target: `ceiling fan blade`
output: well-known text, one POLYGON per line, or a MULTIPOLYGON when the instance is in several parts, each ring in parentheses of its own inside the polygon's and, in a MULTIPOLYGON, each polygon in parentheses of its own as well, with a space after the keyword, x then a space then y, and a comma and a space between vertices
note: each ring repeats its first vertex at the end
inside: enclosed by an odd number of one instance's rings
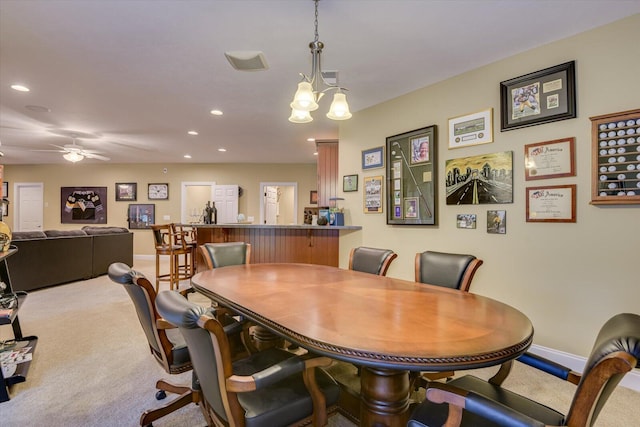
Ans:
POLYGON ((64 150, 44 150, 32 149, 28 151, 37 152, 54 152, 65 153, 68 151, 64 150))
POLYGON ((110 159, 110 158, 100 155, 92 153, 87 153, 89 152, 82 151, 80 154, 88 158, 97 159, 105 161, 109 161, 110 159))

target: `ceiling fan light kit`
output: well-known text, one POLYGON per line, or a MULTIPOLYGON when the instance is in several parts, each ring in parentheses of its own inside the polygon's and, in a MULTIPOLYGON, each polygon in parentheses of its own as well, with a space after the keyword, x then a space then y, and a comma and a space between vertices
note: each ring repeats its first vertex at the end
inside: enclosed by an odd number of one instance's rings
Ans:
POLYGON ((84 159, 84 156, 77 152, 73 151, 65 154, 63 156, 64 159, 73 163, 79 162, 80 161, 84 159))
POLYGON ((295 123, 307 123, 313 120, 310 112, 319 108, 318 103, 326 91, 336 90, 329 112, 325 115, 330 119, 335 120, 346 120, 352 117, 345 95, 342 91, 347 89, 339 86, 337 79, 337 72, 335 73, 336 83, 329 83, 325 78, 321 66, 321 56, 324 45, 319 39, 318 32, 318 0, 314 0, 315 6, 315 38, 309 45, 312 57, 312 71, 310 76, 301 73, 302 81, 298 83, 298 87, 291 104, 292 111, 289 121, 295 123))

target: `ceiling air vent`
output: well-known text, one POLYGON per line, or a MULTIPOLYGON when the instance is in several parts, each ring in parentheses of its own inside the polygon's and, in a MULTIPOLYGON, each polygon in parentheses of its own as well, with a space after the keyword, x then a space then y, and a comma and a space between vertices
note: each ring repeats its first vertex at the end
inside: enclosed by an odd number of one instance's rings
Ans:
POLYGON ((234 69, 242 71, 260 71, 268 69, 268 66, 263 52, 259 51, 233 51, 224 53, 226 57, 234 69))

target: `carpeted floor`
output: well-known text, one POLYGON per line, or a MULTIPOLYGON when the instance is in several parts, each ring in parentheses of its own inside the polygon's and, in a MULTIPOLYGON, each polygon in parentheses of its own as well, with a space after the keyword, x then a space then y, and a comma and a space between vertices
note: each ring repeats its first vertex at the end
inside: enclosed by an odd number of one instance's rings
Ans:
MULTIPOLYGON (((156 379, 164 378, 176 383, 189 384, 191 373, 172 376, 167 375, 151 356, 131 302, 123 288, 103 276, 98 278, 31 292, 20 312, 20 321, 24 335, 38 335, 38 344, 26 382, 13 386, 10 393, 11 400, 0 404, 0 423, 3 427, 32 426, 70 427, 75 426, 137 426, 142 411, 159 406, 154 396, 156 379)), ((573 391, 573 385, 540 374, 524 365, 518 364, 504 386, 532 397, 564 412, 568 409, 573 391)), ((596 424, 600 427, 640 426, 640 393, 618 386, 596 424)), ((205 422, 200 410, 194 405, 190 405, 156 422, 154 426, 204 426, 205 422)), ((152 279, 154 274, 154 261, 136 259, 135 268, 152 279)), ((332 427, 354 426, 339 414, 329 420, 332 427)), ((352 372, 336 370, 335 374, 344 382, 358 382, 352 372)), ((12 338, 10 327, 0 327, 0 339, 12 338)), ((486 378, 493 370, 480 370, 475 373, 486 378)))

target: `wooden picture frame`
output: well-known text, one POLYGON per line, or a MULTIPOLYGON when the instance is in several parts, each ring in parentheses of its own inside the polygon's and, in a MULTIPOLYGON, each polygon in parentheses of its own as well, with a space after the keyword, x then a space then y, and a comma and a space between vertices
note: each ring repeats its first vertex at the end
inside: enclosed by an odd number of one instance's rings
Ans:
POLYGON ((311 190, 310 193, 310 204, 318 204, 318 192, 315 190, 311 190))
POLYGON ((115 201, 137 201, 137 183, 132 182, 128 183, 115 183, 115 201))
POLYGON ((533 180, 574 176, 576 175, 575 166, 575 137, 560 139, 530 144, 524 146, 525 161, 525 181, 533 180))
POLYGON ((380 146, 382 147, 378 147, 362 151, 362 169, 364 170, 380 168, 384 167, 384 147, 380 146))
POLYGON ((383 191, 383 176, 378 176, 364 177, 364 207, 363 209, 364 213, 382 213, 383 211, 382 199, 383 191))
POLYGON ((358 177, 357 173, 352 175, 347 175, 343 176, 343 192, 354 192, 358 190, 358 177))
POLYGON ((169 183, 148 183, 148 200, 169 200, 169 183))
POLYGON ((402 225, 437 225, 437 127, 433 125, 386 138, 386 164, 387 196, 386 200, 388 208, 386 218, 387 224, 402 225))
POLYGON ((478 112, 452 118, 448 120, 449 135, 448 140, 448 148, 451 149, 465 147, 493 142, 493 108, 489 108, 478 112))
POLYGON ((526 222, 549 222, 572 223, 576 223, 576 184, 569 185, 526 187, 526 222))
POLYGON ((148 229, 151 225, 155 224, 155 204, 129 204, 128 209, 128 215, 127 220, 129 229, 148 229))
POLYGON ((501 132, 519 128, 542 124, 576 117, 576 103, 575 60, 504 81, 500 83, 501 103, 501 132))

